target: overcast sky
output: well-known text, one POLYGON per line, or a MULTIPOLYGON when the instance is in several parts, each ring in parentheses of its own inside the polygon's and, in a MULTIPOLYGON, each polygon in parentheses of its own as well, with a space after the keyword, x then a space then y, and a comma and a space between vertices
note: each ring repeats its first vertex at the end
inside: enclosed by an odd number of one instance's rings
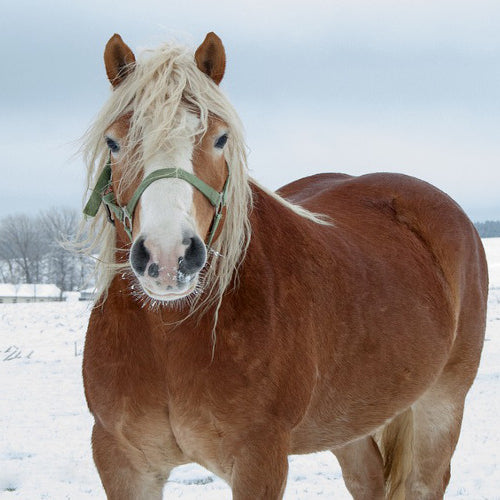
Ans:
POLYGON ((56 205, 82 207, 84 166, 76 154, 81 136, 110 93, 102 60, 104 44, 117 31, 136 52, 174 37, 196 48, 208 31, 215 31, 222 39, 229 57, 223 87, 240 113, 246 128, 251 174, 272 189, 298 177, 320 171, 338 171, 356 175, 377 171, 399 171, 425 179, 452 195, 474 220, 500 219, 500 2, 496 0, 370 0, 360 1, 282 0, 155 1, 58 0, 20 1, 4 3, 0 17, 0 36, 3 58, 0 87, 0 216, 18 212, 33 213, 56 205))

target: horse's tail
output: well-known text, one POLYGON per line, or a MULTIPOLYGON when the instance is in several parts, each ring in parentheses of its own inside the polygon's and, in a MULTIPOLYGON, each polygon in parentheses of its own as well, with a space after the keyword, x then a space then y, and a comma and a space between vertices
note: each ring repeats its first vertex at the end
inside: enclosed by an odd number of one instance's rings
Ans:
POLYGON ((384 475, 386 487, 386 498, 389 500, 405 500, 405 486, 406 480, 412 469, 414 436, 414 420, 412 408, 410 407, 387 424, 378 434, 376 439, 380 449, 383 458, 384 468, 384 475))

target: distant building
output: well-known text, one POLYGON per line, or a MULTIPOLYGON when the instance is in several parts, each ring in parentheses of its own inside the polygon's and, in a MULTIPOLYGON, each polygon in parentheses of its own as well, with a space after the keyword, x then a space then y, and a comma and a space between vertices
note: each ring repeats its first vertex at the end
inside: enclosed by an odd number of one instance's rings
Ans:
POLYGON ((19 303, 59 301, 61 300, 61 291, 55 284, 0 284, 0 303, 19 303))
POLYGON ((91 287, 80 291, 80 301, 89 300, 95 300, 95 295, 96 291, 94 287, 91 287))

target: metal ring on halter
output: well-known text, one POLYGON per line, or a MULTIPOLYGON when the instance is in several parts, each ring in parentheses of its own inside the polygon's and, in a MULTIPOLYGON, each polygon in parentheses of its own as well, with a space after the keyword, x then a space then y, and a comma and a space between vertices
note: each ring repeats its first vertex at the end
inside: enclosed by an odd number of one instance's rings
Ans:
POLYGON ((107 205, 109 204, 104 203, 105 208, 107 213, 107 219, 114 227, 115 223, 115 222, 113 218, 112 217, 111 211, 109 206, 107 205))
POLYGON ((122 223, 124 227, 125 231, 126 231, 130 238, 132 238, 132 232, 133 228, 132 215, 128 212, 127 207, 122 207, 123 218, 122 223))

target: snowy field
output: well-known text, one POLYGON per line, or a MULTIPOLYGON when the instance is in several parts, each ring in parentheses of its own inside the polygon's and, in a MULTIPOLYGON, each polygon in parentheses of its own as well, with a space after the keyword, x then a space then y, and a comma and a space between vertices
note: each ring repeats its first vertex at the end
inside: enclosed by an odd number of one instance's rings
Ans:
MULTIPOLYGON (((82 387, 81 372, 82 352, 89 305, 85 303, 40 303, 36 304, 0 304, 0 372, 1 390, 0 423, 0 499, 105 499, 91 456, 90 439, 92 420, 87 410, 82 387)), ((488 320, 484 353, 477 379, 468 397, 461 437, 452 464, 452 478, 445 499, 500 499, 500 438, 499 433, 500 391, 500 239, 484 239, 490 268, 490 290, 488 320)), ((331 453, 319 453, 312 455, 291 457, 286 499, 330 498, 343 499, 351 498, 343 484, 339 466, 331 453)), ((223 482, 201 467, 190 465, 175 469, 164 491, 164 498, 209 499, 231 499, 230 489, 223 482)))

